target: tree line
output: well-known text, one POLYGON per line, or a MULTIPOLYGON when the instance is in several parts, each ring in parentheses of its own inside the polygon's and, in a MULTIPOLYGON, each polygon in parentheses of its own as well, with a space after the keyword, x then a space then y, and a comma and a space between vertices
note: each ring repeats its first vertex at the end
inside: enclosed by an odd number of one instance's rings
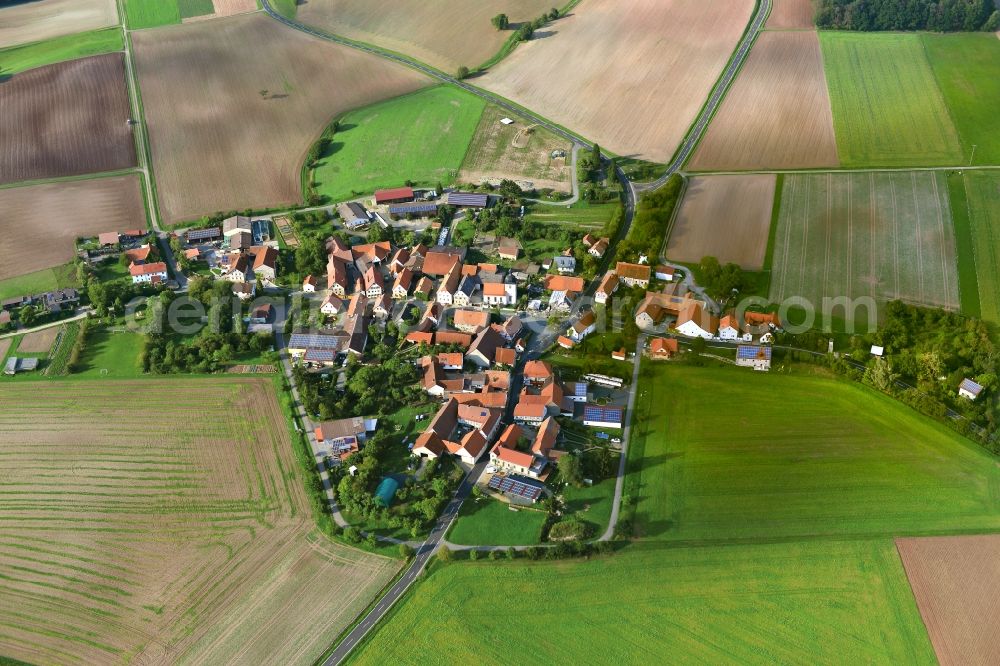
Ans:
POLYGON ((993 0, 818 0, 815 21, 818 28, 861 31, 924 30, 943 32, 964 31, 994 31, 1000 28, 1000 14, 993 0))

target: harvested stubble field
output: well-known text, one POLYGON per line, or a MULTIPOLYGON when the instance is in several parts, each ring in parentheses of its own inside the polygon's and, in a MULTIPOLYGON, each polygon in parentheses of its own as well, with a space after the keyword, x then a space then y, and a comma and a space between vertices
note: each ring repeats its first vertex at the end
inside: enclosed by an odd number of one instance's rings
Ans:
POLYGON ((116 170, 137 165, 131 128, 125 122, 130 116, 126 90, 123 55, 118 52, 41 67, 15 75, 0 87, 0 143, 4 148, 0 153, 0 183, 5 183, 116 170))
POLYGON ((927 57, 921 35, 910 33, 851 33, 822 31, 820 39, 831 101, 840 160, 844 166, 926 166, 962 164, 965 160, 956 129, 927 57))
POLYGON ((23 335, 18 345, 17 351, 21 353, 32 354, 41 354, 48 353, 59 334, 60 327, 51 327, 23 335))
POLYGON ((760 270, 764 264, 769 234, 777 176, 771 174, 753 175, 727 175, 694 177, 690 181, 667 244, 666 255, 670 260, 697 264, 704 256, 714 256, 724 263, 735 262, 746 270, 760 270))
POLYGON ((510 179, 537 189, 545 188, 570 191, 570 163, 571 145, 565 140, 540 127, 532 126, 519 117, 511 118, 516 121, 508 126, 499 122, 510 114, 491 104, 484 110, 475 134, 468 148, 459 177, 462 182, 477 184, 483 181, 496 181, 500 179, 510 179), (556 150, 563 150, 565 157, 553 158, 552 153, 556 150))
POLYGON ((0 48, 20 44, 45 40, 61 36, 114 25, 118 23, 117 9, 115 0, 38 0, 23 2, 0 8, 0 48))
POLYGON ((987 535, 897 539, 896 544, 925 625, 941 666, 996 663, 1000 650, 1000 635, 992 626, 1000 611, 1000 534, 987 535))
POLYGON ((771 13, 764 28, 771 30, 808 29, 814 27, 813 19, 814 13, 813 0, 773 0, 771 13))
POLYGON ((507 14, 514 29, 521 22, 533 20, 556 4, 549 0, 480 0, 458 3, 451 0, 310 0, 300 6, 297 13, 298 20, 350 39, 369 43, 406 54, 452 74, 461 66, 475 68, 495 55, 511 35, 511 31, 497 31, 491 24, 491 18, 501 13, 507 14))
POLYGON ((239 663, 312 664, 397 570, 397 562, 331 543, 316 535, 285 419, 269 380, 185 380, 35 383, 31 392, 0 386, 0 468, 5 473, 0 508, 0 569, 11 574, 0 580, 0 653, 35 663, 85 663, 192 664, 239 663))
POLYGON ((411 70, 368 54, 319 40, 289 29, 266 16, 253 14, 134 33, 133 37, 161 210, 168 224, 222 210, 271 207, 300 201, 300 171, 308 148, 332 117, 345 111, 414 90, 427 84, 429 79, 411 70))
POLYGON ((763 32, 754 46, 747 61, 689 164, 691 170, 835 167, 839 164, 830 100, 819 42, 816 31, 795 31, 763 32))
POLYGON ((146 227, 146 216, 138 177, 133 174, 115 177, 40 184, 0 189, 0 280, 55 267, 70 261, 74 255, 74 242, 77 237, 92 236, 104 231, 146 227))
POLYGON ((696 116, 735 49, 752 13, 754 3, 748 0, 706 3, 700 0, 587 0, 573 10, 572 15, 555 23, 555 36, 523 44, 510 56, 476 83, 558 122, 615 153, 657 162, 668 162, 696 116))
POLYGON ((933 652, 891 541, 834 541, 717 547, 647 548, 634 546, 613 556, 561 562, 463 562, 436 569, 406 596, 382 628, 351 657, 352 664, 405 664, 508 663, 515 654, 519 663, 558 664, 605 663, 617 664, 686 663, 714 664, 877 663, 933 664, 933 652), (497 619, 520 614, 531 618, 497 640, 497 619))
POLYGON ((959 304, 956 242, 944 174, 935 172, 870 173, 791 175, 785 177, 774 252, 770 298, 777 303, 795 295, 809 300, 819 313, 823 297, 873 297, 879 304, 896 299, 934 307, 957 308, 959 304))

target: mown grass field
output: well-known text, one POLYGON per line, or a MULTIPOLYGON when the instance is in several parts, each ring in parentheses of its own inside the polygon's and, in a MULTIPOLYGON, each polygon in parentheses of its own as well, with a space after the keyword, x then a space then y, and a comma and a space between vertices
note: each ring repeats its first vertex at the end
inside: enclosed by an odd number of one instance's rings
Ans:
MULTIPOLYGON (((960 238, 965 237, 970 240, 960 246, 959 264, 963 276, 975 276, 978 293, 979 314, 982 318, 1000 324, 1000 173, 989 171, 978 172, 966 171, 964 175, 955 177, 964 180, 960 186, 953 187, 953 205, 960 206, 962 194, 966 199, 968 206, 961 217, 956 216, 956 228, 960 238)), ((975 294, 968 294, 962 301, 976 302, 975 294)))
POLYGON ((142 350, 144 338, 142 334, 129 331, 115 332, 103 327, 95 327, 88 333, 86 347, 80 359, 80 367, 75 376, 94 379, 119 379, 140 377, 142 373, 139 363, 139 357, 142 350))
POLYGON ((624 664, 653 663, 887 663, 932 664, 936 661, 892 541, 835 541, 712 548, 634 548, 611 557, 556 563, 498 562, 462 563, 437 569, 409 593, 378 632, 352 655, 351 664, 414 664, 507 663, 514 654, 518 663, 573 664, 600 662, 624 664))
POLYGON ((469 545, 522 545, 540 543, 541 530, 546 518, 546 512, 530 510, 511 511, 507 503, 483 497, 479 499, 471 498, 463 504, 459 517, 447 538, 451 543, 469 545))
POLYGON ((66 264, 56 267, 33 272, 5 279, 0 281, 0 300, 22 295, 36 294, 60 288, 79 286, 76 280, 76 270, 74 264, 66 264))
POLYGON ((955 165, 963 162, 963 153, 956 129, 925 53, 921 34, 849 33, 824 31, 819 34, 830 95, 839 157, 843 166, 918 166, 955 165))
POLYGON ((340 127, 314 173, 316 191, 338 201, 386 187, 398 187, 408 180, 424 186, 435 186, 439 180, 445 185, 454 182, 485 105, 478 97, 454 87, 439 86, 349 112, 341 118, 340 127))
POLYGON ((140 29, 180 23, 181 19, 180 9, 176 0, 126 0, 126 18, 129 29, 140 29))
POLYGON ((37 663, 216 663, 244 660, 248 663, 312 664, 394 574, 399 563, 332 543, 317 534, 292 448, 288 425, 269 379, 168 379, 163 380, 34 382, 29 392, 15 385, 0 385, 0 494, 0 569, 4 572, 0 602, 0 647, 7 655, 37 663))
POLYGON ((122 33, 118 26, 50 39, 45 41, 10 47, 0 50, 0 70, 5 74, 13 74, 33 68, 79 58, 124 50, 122 33))
POLYGON ((580 201, 569 206, 537 204, 531 205, 526 213, 525 219, 549 224, 554 223, 562 224, 566 223, 594 230, 601 230, 612 217, 617 207, 617 203, 592 204, 585 201, 580 201))
POLYGON ((703 368, 648 365, 638 396, 630 450, 628 493, 638 499, 634 520, 637 534, 643 538, 670 541, 725 542, 796 537, 910 535, 1000 529, 1000 464, 981 448, 893 400, 856 384, 814 376, 762 374, 728 368, 703 368))
MULTIPOLYGON (((787 174, 784 181, 771 265, 770 299, 778 303, 793 297, 804 298, 816 308, 818 322, 825 298, 870 297, 879 305, 894 299, 931 306, 956 308, 960 305, 955 238, 950 209, 946 176, 940 172, 898 172, 892 173, 858 172, 831 174, 787 174)), ((856 321, 862 325, 868 314, 864 309, 858 310, 856 321)), ((832 314, 843 318, 842 310, 832 314)))
POLYGON ((1000 39, 989 33, 968 34, 925 34, 921 36, 926 54, 942 94, 958 132, 962 146, 962 164, 968 164, 970 157, 976 165, 1000 165, 1000 75, 997 70, 1000 59, 1000 39))

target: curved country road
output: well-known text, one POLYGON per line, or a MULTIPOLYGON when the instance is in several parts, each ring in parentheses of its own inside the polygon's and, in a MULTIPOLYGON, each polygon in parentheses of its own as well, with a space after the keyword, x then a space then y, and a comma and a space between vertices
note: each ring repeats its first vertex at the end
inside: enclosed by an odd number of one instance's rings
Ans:
MULTIPOLYGON (((655 181, 638 184, 631 181, 622 169, 618 169, 619 180, 626 185, 625 216, 619 232, 604 260, 611 261, 618 242, 626 236, 633 221, 638 194, 661 187, 670 176, 679 171, 698 143, 749 53, 770 12, 772 0, 759 0, 755 13, 736 50, 713 89, 710 96, 663 175, 655 181)), ((425 542, 421 545, 408 569, 371 610, 344 638, 323 662, 324 666, 340 664, 380 621, 400 597, 404 595, 441 544, 464 499, 469 493, 476 476, 475 470, 467 476, 425 542)), ((591 149, 592 145, 582 140, 563 128, 502 98, 442 72, 416 60, 324 32, 283 16, 274 10, 270 0, 260 0, 264 10, 273 18, 291 28, 324 40, 366 52, 408 66, 442 82, 454 85, 508 111, 521 116, 580 147, 591 149)), ((612 511, 613 517, 619 514, 626 463, 627 444, 623 444, 612 511)), ((598 281, 594 279, 583 296, 593 296, 598 281)), ((608 538, 613 532, 615 521, 611 520, 607 533, 600 538, 608 538)), ((641 355, 637 353, 633 372, 637 373, 641 355)), ((630 407, 634 404, 636 385, 633 381, 630 407)), ((588 299, 580 298, 578 303, 588 299)))

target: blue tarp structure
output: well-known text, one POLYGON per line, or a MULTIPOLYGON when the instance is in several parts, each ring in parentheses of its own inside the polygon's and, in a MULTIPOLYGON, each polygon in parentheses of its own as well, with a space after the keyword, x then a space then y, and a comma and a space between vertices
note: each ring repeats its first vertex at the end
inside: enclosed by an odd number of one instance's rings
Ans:
POLYGON ((399 487, 398 481, 391 477, 385 477, 380 483, 375 492, 375 501, 382 506, 388 508, 391 504, 399 487))

